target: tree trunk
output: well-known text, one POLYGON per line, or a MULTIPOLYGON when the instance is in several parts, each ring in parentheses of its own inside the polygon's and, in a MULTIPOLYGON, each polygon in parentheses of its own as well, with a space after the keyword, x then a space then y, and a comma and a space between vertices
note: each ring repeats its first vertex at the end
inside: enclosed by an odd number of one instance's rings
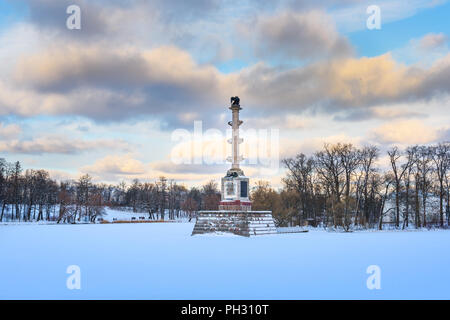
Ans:
POLYGON ((6 202, 3 202, 2 207, 0 218, 0 222, 3 221, 4 211, 4 210, 6 206, 6 202))
POLYGON ((42 204, 39 204, 39 208, 38 213, 37 221, 41 221, 39 220, 43 219, 42 204))
POLYGON ((419 207, 419 200, 418 187, 417 182, 416 180, 415 195, 415 220, 416 228, 420 228, 421 226, 420 218, 419 207))
POLYGON ((27 214, 27 220, 30 221, 31 219, 31 212, 32 206, 33 204, 31 200, 30 201, 27 214))
POLYGON ((396 228, 399 228, 400 210, 399 200, 400 188, 400 183, 398 180, 396 183, 396 228))
POLYGON ((440 181, 440 226, 443 227, 444 225, 444 210, 443 206, 444 190, 443 183, 444 182, 440 181))
POLYGON ((406 195, 405 214, 405 220, 403 224, 403 228, 404 230, 406 225, 406 229, 409 225, 409 189, 410 181, 409 183, 409 178, 408 176, 408 181, 406 184, 406 195))
POLYGON ((426 198, 423 194, 423 225, 425 228, 427 224, 426 219, 426 198))

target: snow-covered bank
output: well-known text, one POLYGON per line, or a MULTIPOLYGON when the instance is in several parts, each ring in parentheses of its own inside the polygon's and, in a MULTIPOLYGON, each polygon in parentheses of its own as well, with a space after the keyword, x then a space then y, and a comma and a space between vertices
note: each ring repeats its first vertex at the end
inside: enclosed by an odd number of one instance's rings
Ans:
MULTIPOLYGON (((105 207, 104 214, 95 221, 95 223, 104 222, 127 221, 133 222, 134 221, 153 221, 157 218, 156 213, 154 219, 150 219, 148 212, 134 212, 131 210, 116 208, 105 207)), ((33 224, 42 225, 57 224, 56 218, 50 221, 45 220, 37 221, 17 221, 19 220, 7 221, 5 218, 5 221, 0 222, 0 225, 28 225, 33 224)), ((189 218, 183 213, 179 217, 175 217, 175 220, 169 220, 168 210, 166 210, 165 218, 164 221, 179 222, 188 222, 189 218)), ((62 221, 58 224, 74 223, 75 224, 86 224, 91 223, 88 218, 80 220, 79 222, 76 218, 75 221, 67 222, 62 221)))
MULTIPOLYGON (((134 212, 130 210, 121 210, 118 208, 113 208, 105 207, 105 213, 102 219, 111 222, 118 220, 126 221, 139 220, 145 220, 143 221, 152 220, 147 212, 134 212)), ((183 215, 171 221, 182 222, 187 222, 188 217, 183 214, 183 215)), ((163 220, 169 220, 169 210, 166 210, 165 219, 163 220)))
POLYGON ((102 224, 88 225, 14 225, 0 226, 0 298, 63 299, 119 298, 124 299, 218 299, 222 298, 239 299, 300 299, 304 298, 325 299, 331 298, 382 299, 402 298, 423 299, 450 299, 449 256, 450 231, 386 232, 369 232, 335 233, 313 230, 307 233, 284 234, 251 238, 190 236, 193 226, 192 222, 171 224, 102 224), (78 265, 81 269, 81 290, 67 290, 66 285, 66 270, 69 265, 78 265), (368 290, 366 286, 367 277, 366 270, 369 265, 378 265, 381 269, 381 290, 368 290))

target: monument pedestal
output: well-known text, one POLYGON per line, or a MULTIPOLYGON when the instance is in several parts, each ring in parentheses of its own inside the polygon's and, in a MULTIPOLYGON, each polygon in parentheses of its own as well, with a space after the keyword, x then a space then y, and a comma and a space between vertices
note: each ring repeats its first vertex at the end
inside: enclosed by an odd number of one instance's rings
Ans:
POLYGON ((192 235, 200 234, 221 233, 231 233, 237 235, 249 237, 259 235, 276 234, 277 232, 272 216, 272 211, 234 211, 220 210, 218 211, 200 211, 198 214, 197 220, 193 230, 192 235))

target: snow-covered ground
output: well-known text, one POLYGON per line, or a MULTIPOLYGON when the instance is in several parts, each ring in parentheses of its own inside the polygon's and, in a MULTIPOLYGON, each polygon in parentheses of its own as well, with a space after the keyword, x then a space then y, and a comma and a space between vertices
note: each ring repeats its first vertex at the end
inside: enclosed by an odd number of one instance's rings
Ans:
POLYGON ((406 298, 417 299, 450 299, 450 256, 449 251, 450 231, 420 231, 332 233, 318 230, 305 233, 292 233, 250 238, 210 236, 191 236, 193 223, 153 223, 149 224, 43 225, 0 225, 0 298, 61 299, 101 299, 105 298, 140 299, 323 299, 335 298, 378 299, 406 298), (81 270, 81 290, 69 290, 66 286, 67 275, 66 270, 69 265, 78 265, 81 270), (368 290, 366 284, 368 276, 366 270, 369 265, 378 265, 381 269, 381 290, 368 290))
POLYGON ((149 214, 147 213, 135 213, 130 210, 126 211, 127 210, 120 210, 107 207, 106 206, 104 215, 102 218, 107 221, 112 222, 115 220, 119 220, 130 221, 134 218, 138 221, 140 217, 144 217, 145 220, 149 220, 149 214))
MULTIPOLYGON (((104 215, 95 221, 98 223, 102 220, 106 222, 125 221, 154 221, 149 216, 148 212, 134 212, 129 208, 124 208, 119 210, 119 208, 115 208, 105 207, 104 215)), ((4 221, 0 222, 0 226, 3 225, 24 225, 37 224, 41 225, 50 224, 55 224, 57 223, 56 219, 49 221, 45 220, 28 222, 29 221, 20 221, 16 220, 10 221, 5 217, 4 221)), ((170 220, 173 222, 188 222, 189 218, 185 214, 180 214, 180 217, 175 217, 175 220, 170 220)), ((85 219, 80 222, 76 221, 74 222, 79 224, 86 223, 90 223, 88 218, 86 216, 85 219)), ((164 220, 169 222, 169 210, 166 210, 164 220)), ((157 214, 154 214, 156 220, 157 214)), ((57 212, 59 209, 54 210, 57 212)))
MULTIPOLYGON (((129 210, 120 210, 113 208, 105 207, 105 213, 102 219, 110 222, 119 221, 127 221, 138 220, 151 221, 147 212, 140 212, 134 213, 129 207, 129 210)), ((188 218, 183 216, 176 219, 177 222, 183 222, 181 221, 187 222, 188 218)), ((165 210, 165 220, 169 220, 169 210, 165 210)), ((155 216, 156 218, 156 213, 155 216)))

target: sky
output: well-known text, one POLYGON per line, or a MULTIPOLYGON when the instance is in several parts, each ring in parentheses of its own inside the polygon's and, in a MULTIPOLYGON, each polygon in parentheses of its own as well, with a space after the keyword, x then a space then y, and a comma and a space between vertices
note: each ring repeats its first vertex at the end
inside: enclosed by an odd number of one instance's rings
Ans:
POLYGON ((0 156, 11 162, 20 161, 25 169, 47 169, 55 179, 74 179, 88 172, 97 182, 114 183, 136 179, 151 181, 161 176, 192 186, 223 176, 230 164, 224 161, 230 150, 227 144, 230 96, 239 96, 241 100, 243 169, 252 181, 267 180, 278 187, 285 172, 279 161, 302 152, 310 156, 326 143, 347 142, 359 147, 369 144, 377 145, 382 152, 381 163, 387 149, 395 145, 401 148, 414 144, 429 144, 450 140, 450 70, 449 33, 450 2, 442 0, 426 1, 287 0, 283 1, 144 0, 0 0, 0 156), (67 7, 74 4, 81 8, 80 29, 67 29, 67 7), (381 29, 369 29, 366 22, 371 16, 366 10, 371 4, 380 7, 381 29))

